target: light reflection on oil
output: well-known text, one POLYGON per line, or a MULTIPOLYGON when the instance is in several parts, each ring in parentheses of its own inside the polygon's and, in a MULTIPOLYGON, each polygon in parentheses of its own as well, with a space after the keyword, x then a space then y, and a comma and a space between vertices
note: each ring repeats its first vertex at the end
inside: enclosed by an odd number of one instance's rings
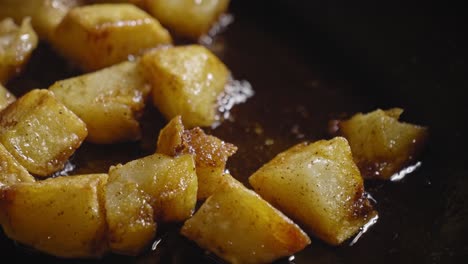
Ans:
POLYGON ((369 229, 371 227, 375 224, 376 224, 379 217, 378 215, 377 215, 372 218, 363 226, 362 226, 357 234, 350 243, 349 246, 352 246, 356 244, 357 242, 369 229))
POLYGON ((244 80, 230 80, 226 86, 224 91, 218 98, 218 110, 219 114, 218 119, 214 127, 218 126, 222 121, 230 118, 230 110, 236 105, 241 103, 245 103, 248 99, 254 95, 254 91, 251 85, 248 81, 244 80))
POLYGON ((390 179, 392 182, 396 182, 401 180, 403 179, 409 174, 413 172, 421 166, 422 164, 419 160, 418 162, 405 168, 398 172, 392 175, 390 179))

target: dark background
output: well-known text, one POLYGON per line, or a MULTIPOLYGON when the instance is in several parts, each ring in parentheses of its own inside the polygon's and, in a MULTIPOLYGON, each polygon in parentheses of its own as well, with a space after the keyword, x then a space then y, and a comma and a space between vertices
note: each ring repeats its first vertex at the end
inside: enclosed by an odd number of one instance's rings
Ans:
MULTIPOLYGON (((371 98, 357 108, 364 111, 378 107, 400 106, 406 110, 402 119, 426 125, 430 128, 431 137, 422 160, 424 167, 403 181, 396 183, 366 182, 368 189, 377 200, 380 217, 378 224, 372 228, 365 238, 353 247, 310 251, 305 258, 297 257, 297 263, 464 263, 468 254, 468 176, 466 147, 467 120, 466 92, 468 81, 466 16, 461 6, 450 1, 442 3, 423 1, 372 1, 317 0, 313 1, 259 1, 254 5, 250 4, 249 16, 258 19, 255 23, 270 33, 275 34, 294 51, 300 50, 300 56, 313 72, 320 72, 320 76, 336 86, 345 98, 371 98)), ((237 1, 236 5, 245 12, 246 6, 237 1)))

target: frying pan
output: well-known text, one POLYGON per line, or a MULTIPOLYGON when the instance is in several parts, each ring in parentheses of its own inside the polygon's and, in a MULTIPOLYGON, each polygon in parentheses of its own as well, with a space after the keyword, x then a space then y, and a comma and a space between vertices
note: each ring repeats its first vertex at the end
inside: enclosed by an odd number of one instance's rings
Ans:
MULTIPOLYGON (((237 145, 240 149, 229 161, 228 168, 235 177, 247 184, 248 176, 278 153, 295 144, 305 140, 311 141, 331 137, 328 131, 328 121, 379 108, 401 107, 405 109, 402 120, 428 126, 431 136, 419 160, 423 166, 400 181, 365 181, 366 189, 376 201, 375 206, 381 218, 352 246, 347 242, 337 247, 331 247, 315 239, 309 247, 294 256, 294 260, 282 259, 278 263, 461 263, 468 257, 468 182, 466 124, 467 108, 463 95, 468 83, 467 49, 462 8, 447 4, 420 4, 415 1, 393 1, 386 3, 371 1, 318 0, 312 1, 247 1, 233 0, 230 9, 236 20, 210 46, 228 66, 236 79, 248 80, 255 91, 254 97, 232 109, 232 119, 207 132, 237 145)), ((19 245, 0 234, 1 262, 45 261, 49 263, 216 263, 220 261, 177 234, 178 225, 159 227, 156 248, 138 257, 110 255, 98 260, 64 260, 44 255, 19 245)), ((153 107, 148 107, 142 122, 144 137, 140 142, 103 146, 84 144, 69 162, 75 167, 70 173, 104 172, 111 165, 143 156, 154 151, 156 135, 166 122, 153 107)), ((18 96, 33 88, 47 87, 55 81, 79 74, 46 45, 41 44, 24 73, 6 86, 18 96)))

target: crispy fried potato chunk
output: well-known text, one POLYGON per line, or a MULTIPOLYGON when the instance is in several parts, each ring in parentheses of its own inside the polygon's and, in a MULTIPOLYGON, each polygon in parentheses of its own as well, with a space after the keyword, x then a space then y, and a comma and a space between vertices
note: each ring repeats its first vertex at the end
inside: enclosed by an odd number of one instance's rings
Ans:
POLYGON ((192 155, 184 155, 177 158, 173 158, 160 154, 155 154, 140 159, 134 160, 123 165, 112 166, 109 171, 109 180, 105 190, 106 217, 109 231, 109 245, 112 251, 129 255, 135 255, 142 252, 152 241, 156 233, 157 227, 156 221, 183 221, 192 215, 196 205, 197 183, 194 161, 192 155))
POLYGON ((254 192, 246 188, 229 175, 227 175, 231 180, 225 182, 213 195, 208 198, 194 216, 185 222, 181 230, 182 234, 197 243, 200 247, 209 250, 230 263, 269 263, 279 258, 291 255, 301 250, 310 243, 310 239, 298 226, 276 209, 269 204, 254 192))
POLYGON ((143 78, 138 63, 134 62, 124 62, 117 65, 95 72, 57 82, 49 88, 59 100, 82 119, 86 123, 88 131, 87 141, 104 144, 138 140, 141 136, 141 129, 138 120, 144 108, 146 99, 150 89, 143 78))
POLYGON ((83 1, 79 0, 4 0, 0 0, 0 18, 11 17, 18 23, 22 21, 26 17, 31 17, 32 25, 35 31, 37 31, 41 39, 51 40, 51 36, 55 29, 69 10, 73 7, 80 5, 83 1))
POLYGON ((172 40, 168 32, 160 25, 158 21, 142 10, 130 4, 97 4, 73 8, 65 17, 62 22, 58 25, 52 41, 53 46, 66 58, 85 71, 94 71, 127 60, 130 55, 138 55, 147 49, 161 45, 170 44, 172 40))
POLYGON ((9 91, 0 83, 0 112, 10 104, 16 100, 16 97, 9 91))
POLYGON ((351 150, 345 138, 337 137, 331 140, 321 140, 311 144, 304 143, 295 146, 281 153, 254 173, 249 179, 250 183, 260 195, 287 215, 296 220, 316 236, 328 243, 334 245, 338 245, 353 235, 376 214, 369 202, 364 195, 364 189, 363 180, 352 158, 351 150))
POLYGON ((217 108, 217 98, 224 90, 230 74, 225 65, 209 50, 199 45, 190 45, 175 47, 157 49, 144 55, 141 62, 145 71, 145 75, 152 85, 152 92, 153 102, 165 117, 169 120, 178 115, 181 115, 185 125, 190 128, 198 126, 209 126, 219 119, 217 108))
POLYGON ((170 121, 160 132, 157 144, 157 152, 172 156, 189 153, 194 155, 198 180, 198 199, 205 199, 212 194, 217 189, 219 185, 227 180, 224 173, 227 159, 237 151, 237 147, 229 143, 223 141, 216 137, 210 135, 206 135, 203 130, 197 127, 190 130, 185 130, 180 115, 170 121))
POLYGON ((155 219, 166 222, 173 221, 183 221, 191 216, 194 210, 196 202, 197 184, 197 178, 195 170, 195 166, 192 155, 187 154, 175 158, 160 154, 155 154, 129 162, 123 165, 114 166, 110 169, 109 173, 112 179, 122 182, 136 183, 141 190, 150 196, 150 203, 154 211, 155 219))
POLYGON ((146 8, 150 14, 154 16, 164 25, 179 35, 195 39, 208 32, 212 26, 217 20, 220 15, 226 11, 229 5, 230 0, 201 0, 197 1, 191 0, 175 0, 171 1, 159 0, 146 0, 146 8))
POLYGON ((5 83, 20 73, 28 61, 33 51, 37 46, 38 42, 38 38, 30 23, 30 17, 23 20, 20 26, 17 26, 11 18, 8 18, 0 21, 0 84, 5 83))
POLYGON ((101 195, 107 178, 107 174, 95 174, 93 175, 85 175, 53 178, 33 183, 19 183, 0 190, 0 211, 3 216, 3 229, 6 235, 12 239, 46 253, 61 257, 73 258, 78 257, 97 257, 102 255, 107 251, 105 211, 104 212, 101 195))
POLYGON ((34 182, 35 180, 22 165, 18 163, 14 157, 8 152, 2 144, 0 144, 0 188, 5 186, 9 186, 21 182, 34 182))
POLYGON ((416 157, 423 146, 428 136, 428 132, 426 127, 411 124, 398 121, 398 120, 404 109, 394 108, 385 111, 380 109, 374 111, 366 114, 359 113, 350 118, 339 123, 339 131, 343 136, 347 138, 351 147, 354 159, 361 171, 364 178, 373 179, 388 179, 404 167, 415 161, 416 157))
POLYGON ((0 141, 9 152, 14 156, 16 160, 30 172, 39 176, 47 176, 63 168, 68 159, 81 144, 87 135, 86 124, 71 111, 58 101, 50 91, 37 89, 29 92, 10 105, 0 113, 0 141))

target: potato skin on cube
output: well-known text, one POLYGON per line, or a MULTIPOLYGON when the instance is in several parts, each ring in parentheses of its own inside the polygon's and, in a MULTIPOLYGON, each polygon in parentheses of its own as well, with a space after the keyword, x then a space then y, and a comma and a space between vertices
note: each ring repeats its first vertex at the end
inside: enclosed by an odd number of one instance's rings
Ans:
POLYGON ((181 230, 182 234, 195 242, 201 247, 214 253, 229 263, 269 263, 279 258, 291 255, 301 250, 310 243, 310 239, 297 225, 254 192, 246 188, 229 175, 231 181, 226 181, 224 185, 208 198, 194 216, 185 222, 181 230))
POLYGON ((84 1, 78 0, 0 0, 0 18, 10 17, 14 19, 16 23, 20 23, 25 17, 31 17, 31 22, 34 29, 38 34, 41 39, 50 40, 54 31, 63 18, 71 8, 80 5, 84 1))
POLYGON ((210 51, 204 47, 199 45, 184 46, 161 48, 145 54, 142 58, 141 62, 145 71, 146 77, 152 86, 152 91, 153 103, 168 120, 178 115, 181 115, 184 123, 188 128, 199 126, 210 126, 219 118, 217 110, 217 98, 224 90, 230 74, 225 65, 210 51))
POLYGON ((428 131, 426 127, 411 124, 398 121, 398 120, 404 109, 396 108, 386 110, 378 109, 367 114, 359 113, 347 120, 339 121, 339 133, 348 140, 352 150, 354 159, 361 171, 364 178, 386 180, 406 166, 414 162, 428 137, 428 131))
POLYGON ((168 32, 160 25, 158 21, 142 10, 131 4, 95 4, 71 9, 56 29, 52 43, 59 53, 85 71, 94 71, 127 60, 130 55, 138 55, 148 49, 161 45, 171 44, 172 40, 168 32))
POLYGON ((198 192, 197 196, 199 200, 204 199, 213 194, 218 187, 227 180, 224 173, 227 159, 237 151, 237 147, 232 144, 223 141, 216 137, 205 134, 203 130, 198 127, 189 130, 185 130, 180 116, 176 116, 160 132, 157 144, 157 152, 172 156, 177 156, 183 154, 193 154, 194 156, 198 181, 198 192))
POLYGON ((72 176, 53 178, 33 183, 19 183, 0 190, 0 211, 4 216, 3 229, 7 237, 46 253, 65 258, 83 258, 98 257, 107 252, 105 212, 103 206, 102 193, 107 178, 107 174, 93 174, 89 175, 72 176))
POLYGON ((10 105, 0 113, 0 141, 9 152, 14 156, 16 160, 30 172, 38 176, 47 176, 63 168, 68 159, 81 144, 87 135, 87 131, 85 123, 55 98, 52 92, 45 90, 36 89, 29 92, 10 105))
POLYGON ((23 69, 29 60, 30 56, 37 46, 38 42, 38 38, 36 33, 31 26, 31 18, 26 18, 22 21, 20 26, 16 25, 11 18, 0 20, 0 84, 6 82, 19 74, 23 69))
POLYGON ((16 100, 16 97, 9 91, 0 83, 0 111, 7 107, 10 104, 16 100))
POLYGON ((65 105, 77 115, 86 123, 88 131, 87 141, 100 144, 106 144, 137 140, 141 138, 141 129, 138 120, 142 113, 145 105, 145 101, 149 93, 150 88, 144 80, 138 62, 123 62, 99 71, 64 80, 55 83, 48 89, 55 94, 56 98, 65 105))
POLYGON ((345 138, 337 137, 330 140, 321 140, 311 144, 303 143, 295 146, 281 153, 254 173, 249 179, 250 183, 261 196, 294 220, 317 237, 332 245, 338 245, 353 235, 372 218, 377 215, 364 194, 363 180, 356 165, 353 161, 350 148, 345 138))
POLYGON ((1 143, 0 146, 0 188, 5 186, 9 186, 21 182, 34 182, 35 178, 29 174, 27 170, 20 164, 16 160, 5 148, 1 143))
POLYGON ((172 222, 178 222, 183 221, 192 215, 196 205, 197 183, 197 179, 194 161, 192 155, 184 155, 174 158, 161 154, 155 154, 131 161, 123 165, 112 166, 109 173, 114 180, 124 184, 129 183, 133 183, 137 184, 138 188, 149 196, 149 203, 152 207, 154 211, 154 217, 157 221, 172 222))
POLYGON ((160 22, 178 35, 196 39, 202 35, 207 33, 222 13, 226 12, 229 5, 230 0, 202 0, 198 1, 190 0, 174 0, 170 1, 164 0, 146 0, 146 8, 148 12, 157 18, 160 22))

